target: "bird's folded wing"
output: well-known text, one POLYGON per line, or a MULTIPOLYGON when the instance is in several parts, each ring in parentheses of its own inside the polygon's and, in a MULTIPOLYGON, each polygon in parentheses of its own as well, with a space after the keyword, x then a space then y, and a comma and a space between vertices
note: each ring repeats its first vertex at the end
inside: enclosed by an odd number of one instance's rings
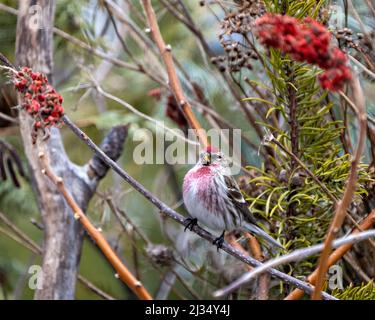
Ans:
POLYGON ((235 206, 242 214, 245 220, 255 225, 257 225, 257 223, 255 219, 252 215, 248 207, 248 205, 242 194, 238 185, 234 178, 231 176, 224 176, 224 180, 227 187, 227 194, 229 198, 235 206))

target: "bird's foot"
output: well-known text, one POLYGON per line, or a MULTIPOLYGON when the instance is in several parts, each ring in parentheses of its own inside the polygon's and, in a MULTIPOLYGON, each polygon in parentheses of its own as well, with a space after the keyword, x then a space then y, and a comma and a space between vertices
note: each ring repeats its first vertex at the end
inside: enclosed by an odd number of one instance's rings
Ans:
POLYGON ((184 231, 186 231, 188 228, 191 232, 192 230, 195 225, 197 225, 198 220, 196 219, 198 218, 192 218, 188 217, 190 218, 186 218, 184 222, 185 227, 184 231))
POLYGON ((212 244, 217 246, 217 250, 218 252, 220 248, 221 249, 224 242, 225 229, 220 236, 214 240, 212 244))

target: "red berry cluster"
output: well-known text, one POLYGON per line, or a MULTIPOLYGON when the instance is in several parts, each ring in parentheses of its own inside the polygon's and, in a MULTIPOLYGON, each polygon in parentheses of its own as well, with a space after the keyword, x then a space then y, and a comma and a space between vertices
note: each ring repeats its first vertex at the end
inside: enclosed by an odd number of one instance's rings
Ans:
POLYGON ((337 47, 331 47, 331 33, 321 24, 309 17, 301 21, 289 16, 267 13, 256 20, 256 32, 262 44, 268 47, 273 47, 280 50, 284 53, 289 54, 294 60, 314 64, 325 70, 319 77, 319 81, 324 89, 335 91, 340 90, 345 82, 351 78, 351 74, 350 69, 347 64, 347 55, 337 47))
POLYGON ((15 73, 14 72, 13 81, 16 90, 20 92, 22 96, 22 103, 21 107, 29 113, 34 119, 34 134, 33 138, 35 141, 36 134, 38 129, 44 129, 52 126, 59 125, 64 112, 62 105, 63 100, 60 94, 49 84, 46 76, 37 72, 33 72, 29 67, 24 67, 19 71, 15 73))

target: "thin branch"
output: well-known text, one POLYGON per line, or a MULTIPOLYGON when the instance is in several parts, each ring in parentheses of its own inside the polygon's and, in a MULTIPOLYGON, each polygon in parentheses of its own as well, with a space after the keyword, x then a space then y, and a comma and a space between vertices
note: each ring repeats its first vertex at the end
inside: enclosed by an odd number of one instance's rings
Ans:
POLYGON ((202 129, 200 124, 196 118, 193 112, 190 104, 188 100, 186 99, 179 80, 175 69, 170 45, 166 45, 161 34, 154 11, 151 4, 151 0, 142 0, 143 5, 151 31, 152 35, 161 55, 168 73, 169 84, 173 92, 177 102, 178 102, 191 127, 196 130, 196 133, 199 139, 203 146, 207 146, 208 144, 207 136, 202 129))
POLYGON ((197 142, 187 139, 186 137, 172 129, 168 127, 163 123, 141 112, 137 109, 125 101, 103 90, 99 85, 100 84, 95 83, 96 88, 98 92, 99 93, 105 97, 118 103, 126 108, 130 111, 142 118, 146 120, 151 122, 162 129, 168 132, 182 140, 190 144, 197 145, 197 142))
POLYGON ((370 70, 359 61, 352 56, 350 55, 348 55, 350 60, 354 63, 361 69, 365 72, 373 79, 375 79, 375 73, 370 70))
POLYGON ((366 29, 363 22, 361 18, 352 1, 353 0, 347 0, 350 8, 352 11, 354 16, 359 24, 361 31, 366 39, 366 40, 370 42, 373 49, 375 47, 375 43, 371 37, 366 33, 366 29))
POLYGON ((299 166, 301 166, 304 171, 316 182, 327 195, 334 203, 336 203, 338 199, 334 196, 324 184, 313 174, 310 170, 295 154, 290 151, 285 147, 277 140, 275 138, 273 135, 271 135, 267 137, 267 141, 268 141, 275 144, 276 145, 286 153, 293 159, 297 162, 299 166))
MULTIPOLYGON (((344 256, 346 252, 347 252, 352 248, 353 244, 349 243, 350 244, 343 245, 336 249, 329 257, 328 262, 328 266, 332 266, 344 256)), ((354 229, 351 235, 359 234, 361 231, 367 230, 373 227, 375 222, 375 209, 370 212, 370 213, 366 218, 359 226, 359 228, 354 229)), ((304 294, 304 292, 298 289, 293 290, 284 300, 296 300, 302 298, 304 294)), ((308 275, 307 281, 312 284, 315 284, 318 269, 316 269, 309 277, 308 275)))
POLYGON ((78 280, 85 286, 93 292, 95 293, 106 300, 116 300, 116 299, 100 289, 87 279, 84 277, 80 275, 77 276, 78 280))
MULTIPOLYGON (((311 172, 308 168, 296 155, 291 152, 278 141, 275 138, 272 134, 269 134, 269 135, 266 140, 275 144, 281 148, 281 149, 291 157, 295 159, 295 160, 312 179, 318 184, 331 200, 333 202, 333 206, 336 207, 338 202, 338 200, 334 194, 330 192, 328 188, 311 172)), ((351 215, 349 210, 347 210, 348 214, 347 216, 350 221, 352 222, 355 227, 359 227, 357 223, 351 215)), ((339 93, 342 94, 344 93, 339 93)))
MULTIPOLYGON (((333 108, 330 108, 329 110, 331 118, 334 124, 336 129, 340 131, 340 138, 343 149, 346 155, 347 154, 350 152, 349 149, 347 138, 345 133, 346 133, 345 129, 340 128, 339 124, 337 121, 337 119, 334 111, 333 108)), ((327 106, 330 102, 327 95, 326 100, 327 106)))
MULTIPOLYGON (((297 166, 297 162, 295 159, 299 157, 299 131, 297 115, 297 106, 296 89, 293 84, 294 80, 294 70, 291 70, 290 63, 287 68, 287 74, 289 78, 287 83, 288 87, 287 92, 288 90, 289 116, 290 137, 291 145, 291 152, 297 157, 291 157, 291 170, 294 171, 297 166)), ((291 201, 287 207, 286 214, 288 217, 296 215, 296 202, 291 201)), ((290 230, 289 222, 286 222, 286 228, 288 237, 293 236, 289 230, 290 230)), ((292 185, 290 187, 291 194, 288 197, 288 201, 295 191, 296 186, 292 185)))
MULTIPOLYGON (((242 276, 224 288, 217 291, 214 294, 215 297, 221 297, 227 295, 246 283, 247 283, 259 275, 263 273, 269 268, 276 267, 280 265, 302 260, 308 258, 313 255, 320 252, 325 248, 325 243, 320 244, 301 249, 298 249, 290 253, 274 259, 268 261, 261 266, 255 268, 242 276)), ((353 244, 367 239, 375 236, 375 229, 370 231, 366 231, 336 240, 332 242, 332 247, 336 248, 348 244, 354 245, 353 244)))
POLYGON ((0 112, 0 118, 1 118, 14 124, 18 125, 19 123, 19 121, 17 119, 10 116, 2 112, 0 112))
MULTIPOLYGON (((0 219, 7 227, 13 231, 14 235, 6 230, 0 228, 0 232, 12 239, 35 254, 41 255, 43 251, 41 247, 37 244, 27 235, 22 231, 14 224, 0 211, 0 219)), ((93 292, 102 298, 108 300, 116 300, 116 299, 96 286, 91 282, 87 279, 81 275, 78 275, 78 280, 85 286, 93 292)))
MULTIPOLYGON (((292 153, 298 157, 299 153, 299 135, 298 128, 297 109, 296 90, 293 85, 289 84, 288 90, 289 106, 290 135, 291 143, 291 147, 292 153)), ((296 166, 296 162, 294 158, 292 156, 292 170, 296 166)), ((293 71, 292 71, 289 80, 292 84, 294 80, 293 71)))
POLYGON ((353 256, 351 252, 348 252, 343 258, 350 266, 355 272, 358 277, 362 278, 363 281, 366 282, 366 283, 371 281, 371 279, 365 272, 354 257, 353 256))
POLYGON ((55 175, 50 166, 48 160, 43 152, 39 152, 39 157, 43 164, 43 172, 56 186, 74 213, 74 218, 79 221, 92 238, 114 268, 117 271, 120 278, 141 300, 152 300, 151 296, 139 280, 137 280, 123 263, 112 249, 102 234, 98 229, 94 227, 65 187, 63 179, 55 175))
MULTIPOLYGON (((184 225, 185 218, 181 215, 169 207, 163 202, 156 197, 141 184, 126 172, 114 161, 109 158, 100 148, 65 115, 62 119, 64 122, 77 136, 81 140, 106 163, 122 178, 141 194, 163 213, 170 218, 182 225, 184 225)), ((313 287, 298 279, 274 269, 266 271, 273 276, 283 281, 291 284, 308 293, 312 293, 313 287)), ((241 261, 251 266, 258 266, 263 264, 255 259, 246 255, 224 242, 221 249, 241 261)), ((192 231, 202 238, 212 243, 215 239, 215 236, 214 236, 199 226, 194 226, 192 231)), ((325 299, 333 300, 334 298, 327 293, 323 293, 325 299)))
POLYGON ((18 237, 13 234, 7 230, 1 227, 0 228, 0 233, 4 235, 18 243, 28 249, 34 252, 34 248, 27 243, 23 242, 23 240, 18 238, 18 237))
POLYGON ((365 1, 371 12, 373 16, 374 18, 375 16, 375 8, 371 2, 369 1, 371 0, 365 0, 365 1))
MULTIPOLYGON (((267 274, 263 274, 259 277, 256 292, 256 299, 259 300, 268 300, 269 288, 270 283, 269 275, 267 274)), ((264 261, 264 257, 262 251, 261 252, 261 247, 257 239, 252 235, 248 233, 247 232, 246 237, 247 237, 249 246, 254 257, 258 260, 262 262, 264 261)))
MULTIPOLYGON (((165 300, 168 298, 169 294, 175 283, 176 278, 176 274, 172 271, 174 269, 169 270, 164 276, 155 296, 155 300, 165 300)), ((172 266, 172 268, 175 268, 175 266, 172 266)))
POLYGON ((355 192, 357 180, 357 168, 361 158, 365 144, 367 123, 365 104, 364 96, 357 76, 351 82, 354 100, 358 110, 359 132, 359 136, 358 145, 351 163, 351 170, 343 197, 337 204, 336 211, 332 222, 326 237, 324 250, 322 252, 319 264, 315 289, 311 299, 315 300, 320 299, 321 295, 320 295, 324 282, 326 273, 328 269, 328 260, 332 247, 332 242, 339 232, 346 216, 346 212, 349 206, 355 192))
MULTIPOLYGON (((134 71, 144 73, 144 71, 138 66, 131 64, 125 62, 119 59, 113 57, 109 54, 97 49, 86 43, 58 28, 53 27, 53 32, 57 35, 66 40, 76 45, 89 52, 118 66, 134 71)), ((0 3, 0 10, 10 13, 14 15, 18 15, 18 10, 6 5, 0 3)))
MULTIPOLYGON (((358 114, 358 110, 355 104, 343 91, 339 91, 340 96, 344 99, 355 113, 358 114)), ((371 124, 375 125, 375 119, 368 115, 367 114, 367 119, 371 124)))
MULTIPOLYGON (((257 122, 250 109, 251 105, 246 101, 243 100, 241 96, 236 90, 232 83, 234 83, 242 89, 240 84, 232 76, 228 76, 228 74, 219 71, 220 76, 222 77, 224 81, 227 85, 231 94, 238 102, 240 107, 260 138, 262 139, 262 131, 260 126, 257 122)), ((208 57, 214 57, 215 53, 212 51, 202 33, 199 29, 195 24, 192 18, 181 0, 179 3, 183 9, 184 13, 184 19, 179 13, 178 15, 175 9, 170 5, 167 6, 168 10, 182 23, 195 35, 208 57)))
MULTIPOLYGON (((129 218, 124 210, 122 210, 115 205, 111 197, 106 196, 105 199, 106 202, 120 224, 124 232, 129 233, 123 220, 123 219, 132 226, 133 231, 145 242, 147 246, 154 245, 148 238, 129 218)), ((197 300, 202 300, 185 281, 185 280, 180 277, 175 269, 174 264, 171 268, 170 272, 174 274, 184 288, 197 300)), ((142 251, 141 253, 157 271, 160 275, 162 271, 158 265, 152 260, 148 254, 142 251)), ((136 245, 134 239, 131 239, 133 247, 136 248, 136 245)), ((154 298, 158 301, 157 297, 154 298)))

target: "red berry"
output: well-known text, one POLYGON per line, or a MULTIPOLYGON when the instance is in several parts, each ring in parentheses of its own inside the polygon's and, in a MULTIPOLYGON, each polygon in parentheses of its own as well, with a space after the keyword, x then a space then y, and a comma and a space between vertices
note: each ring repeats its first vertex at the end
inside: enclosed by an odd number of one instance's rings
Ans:
POLYGON ((331 33, 322 25, 311 18, 306 18, 301 21, 295 18, 282 15, 268 13, 257 19, 256 24, 256 29, 257 35, 261 43, 268 47, 273 47, 291 56, 294 60, 314 64, 326 70, 319 78, 323 88, 334 91, 341 89, 345 81, 349 80, 351 76, 349 67, 347 65, 347 58, 346 54, 336 47, 330 48, 331 33))

